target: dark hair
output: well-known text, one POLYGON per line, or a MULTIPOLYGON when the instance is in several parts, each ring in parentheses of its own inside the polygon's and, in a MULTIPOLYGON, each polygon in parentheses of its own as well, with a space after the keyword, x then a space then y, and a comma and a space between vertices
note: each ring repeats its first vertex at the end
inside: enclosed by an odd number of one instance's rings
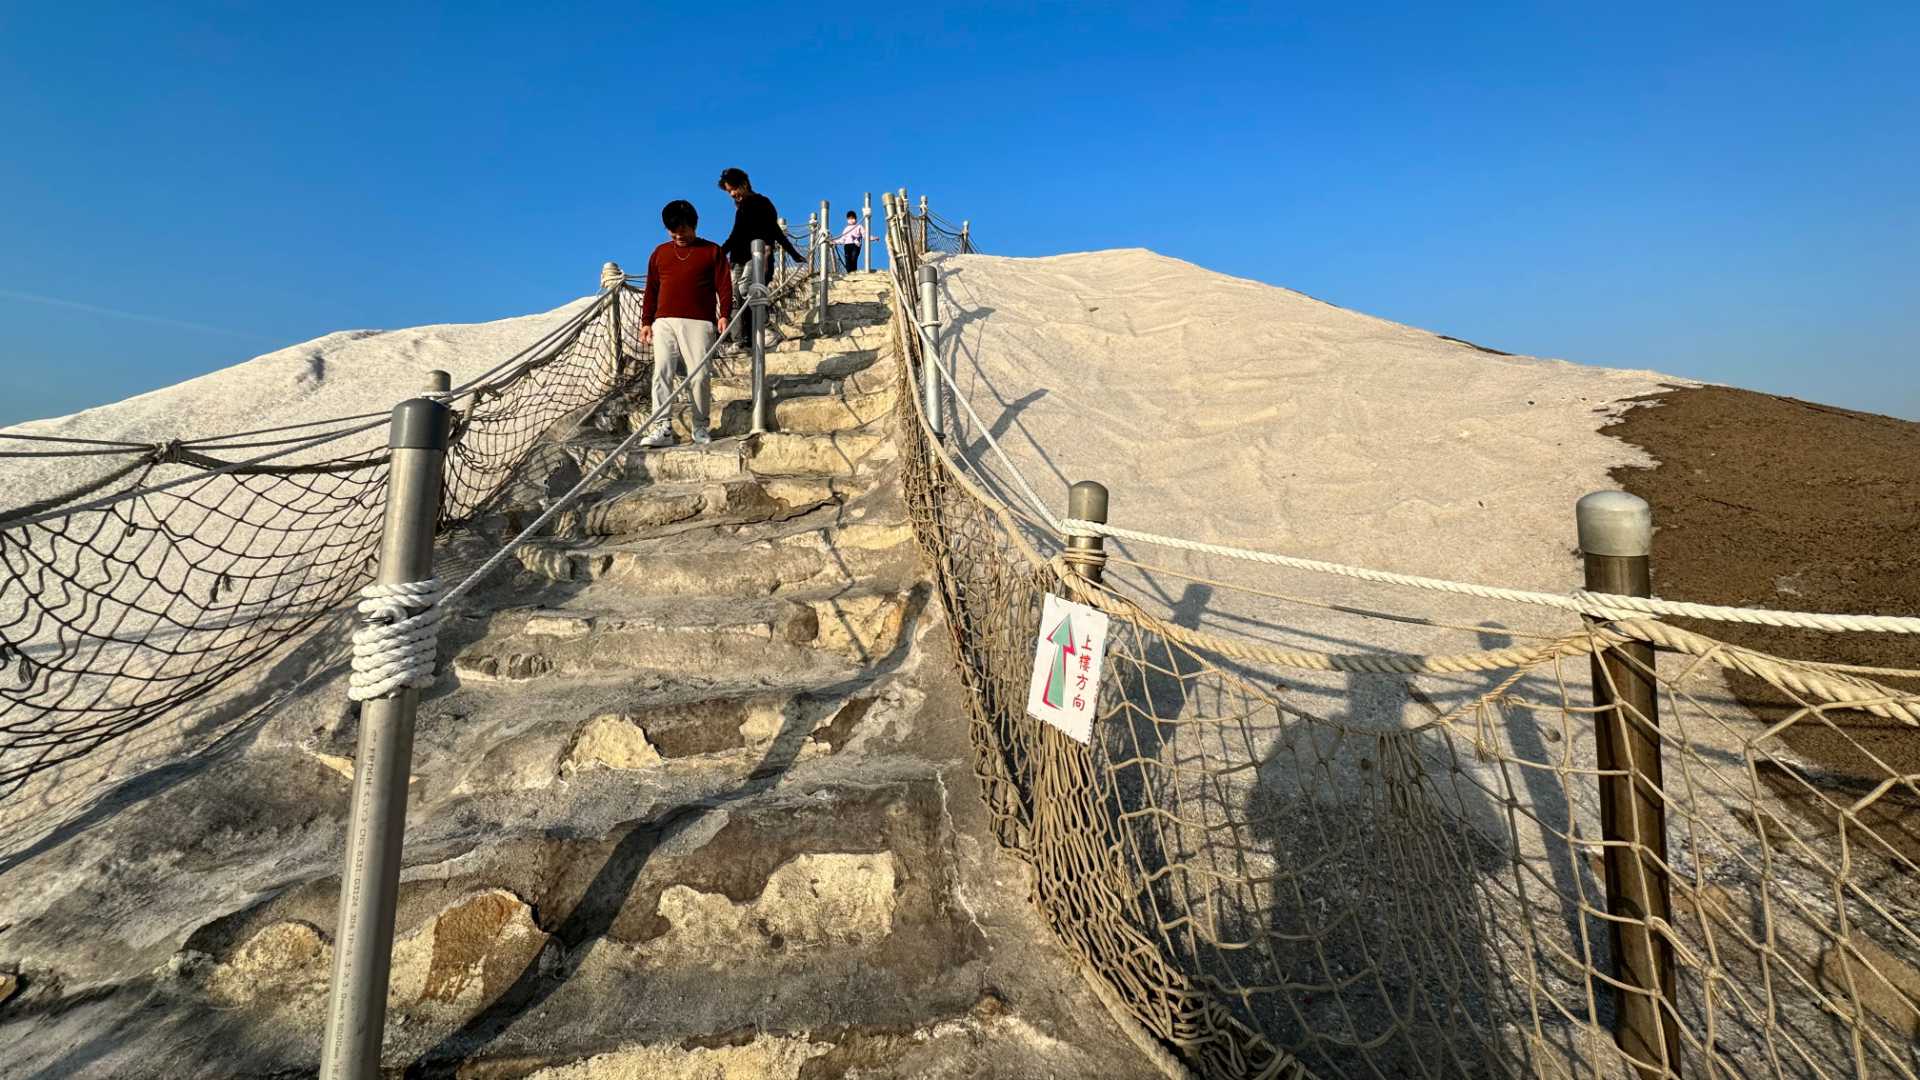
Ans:
POLYGON ((665 205, 661 213, 663 224, 670 230, 683 226, 697 226, 698 220, 697 209, 687 200, 675 200, 665 205))
POLYGON ((722 188, 750 188, 750 183, 748 175, 744 170, 737 168, 726 168, 720 175, 718 185, 722 188))
POLYGON ((856 219, 857 215, 855 211, 849 209, 846 216, 850 219, 856 219))

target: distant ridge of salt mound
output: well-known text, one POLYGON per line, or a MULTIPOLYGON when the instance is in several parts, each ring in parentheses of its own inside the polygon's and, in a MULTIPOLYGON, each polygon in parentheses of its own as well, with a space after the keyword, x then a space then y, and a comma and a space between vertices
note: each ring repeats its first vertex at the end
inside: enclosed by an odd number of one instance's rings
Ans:
MULTIPOLYGON (((1 430, 23 434, 161 444, 367 414, 379 414, 420 391, 430 370, 448 370, 456 385, 485 372, 529 346, 592 301, 584 297, 543 313, 479 323, 426 325, 396 330, 357 329, 332 332, 172 385, 63 416, 25 422, 1 430)), ((9 463, 9 504, 19 505, 75 488, 101 472, 101 458, 18 459, 9 463)), ((385 435, 373 431, 361 441, 378 444, 385 435)))
POLYGON ((364 329, 334 331, 175 384, 63 416, 27 421, 1 430, 47 435, 139 441, 203 438, 232 432, 385 410, 419 389, 429 369, 449 370, 456 383, 479 374, 522 349, 591 302, 585 297, 546 312, 479 323, 433 324, 394 330, 364 329))
POLYGON ((1066 483, 1088 478, 1109 484, 1116 525, 1411 573, 1555 590, 1577 587, 1578 567, 1569 557, 1574 501, 1589 491, 1612 487, 1610 469, 1649 463, 1641 453, 1597 430, 1640 398, 1689 379, 1501 353, 1139 248, 1023 259, 974 256, 942 260, 944 283, 958 312, 960 390, 995 430, 1029 478, 1051 484, 1062 509, 1066 483))

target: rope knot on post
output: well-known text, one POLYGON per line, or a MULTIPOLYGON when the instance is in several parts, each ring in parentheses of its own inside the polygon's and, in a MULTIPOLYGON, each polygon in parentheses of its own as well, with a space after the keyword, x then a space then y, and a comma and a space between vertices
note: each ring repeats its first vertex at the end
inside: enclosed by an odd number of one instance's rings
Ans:
POLYGON ((604 264, 600 276, 600 287, 603 291, 614 288, 625 283, 626 275, 618 263, 610 261, 604 264))
POLYGON ((366 701, 383 697, 405 688, 425 689, 433 684, 437 649, 437 636, 444 609, 435 606, 443 591, 438 578, 429 579, 395 585, 371 584, 362 589, 357 610, 367 618, 367 624, 352 635, 352 668, 348 696, 353 701, 366 701))

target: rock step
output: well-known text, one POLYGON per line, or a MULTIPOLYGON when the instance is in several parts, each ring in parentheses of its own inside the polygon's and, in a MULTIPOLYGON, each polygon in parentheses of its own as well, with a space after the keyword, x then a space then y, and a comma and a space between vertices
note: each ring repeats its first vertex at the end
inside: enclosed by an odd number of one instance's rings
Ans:
MULTIPOLYGON (((860 326, 837 328, 828 333, 811 335, 789 334, 765 350, 768 355, 796 352, 805 353, 830 353, 849 350, 883 348, 893 337, 888 324, 873 326, 860 326)), ((739 363, 745 358, 730 358, 729 366, 739 363)))
MULTIPOLYGON (((862 430, 817 434, 774 432, 757 436, 739 437, 718 436, 710 445, 683 444, 661 449, 630 448, 603 475, 609 479, 643 482, 676 481, 723 481, 750 477, 851 476, 864 459, 890 442, 883 430, 862 430)), ((580 444, 573 450, 581 470, 595 469, 613 453, 618 443, 600 439, 580 444)))
POLYGON ((516 552, 526 570, 555 582, 616 582, 628 596, 769 596, 783 589, 849 587, 869 577, 913 572, 912 527, 904 523, 858 522, 833 528, 753 541, 728 550, 667 551, 641 544, 577 544, 553 541, 527 543, 516 552))
MULTIPOLYGON (((844 500, 849 493, 846 483, 831 477, 801 477, 785 478, 751 477, 709 481, 700 480, 621 485, 555 517, 544 526, 543 535, 564 538, 655 535, 678 527, 780 521, 844 500)), ((503 515, 510 530, 516 533, 538 516, 535 510, 519 509, 503 515)))
MULTIPOLYGON (((884 417, 894 406, 896 395, 893 386, 864 392, 834 393, 830 381, 820 393, 781 394, 770 391, 769 430, 799 434, 828 434, 860 428, 884 417)), ((710 431, 717 436, 742 436, 750 433, 752 422, 751 388, 745 378, 727 387, 724 398, 716 385, 710 431)), ((680 438, 690 438, 691 410, 677 409, 672 420, 675 431, 680 438)), ((650 410, 636 410, 628 415, 628 430, 644 423, 651 416, 650 410)))
MULTIPOLYGON (((747 675, 805 682, 846 676, 850 665, 870 663, 895 651, 914 600, 908 589, 883 586, 793 592, 785 596, 701 598, 699 593, 654 593, 660 595, 696 598, 647 610, 536 609, 496 613, 478 638, 458 648, 449 668, 464 683, 509 683, 554 678, 570 680, 624 677, 643 672, 661 672, 685 679, 715 679, 747 675)), ((641 565, 656 566, 663 560, 656 556, 641 565)), ((786 563, 776 568, 794 571, 796 563, 786 563)))
MULTIPOLYGON (((746 686, 689 699, 684 682, 671 690, 630 693, 583 712, 571 710, 576 694, 549 703, 531 686, 514 694, 522 716, 510 719, 486 713, 465 723, 487 728, 485 740, 473 746, 450 742, 437 756, 448 765, 439 784, 455 798, 545 791, 566 780, 578 785, 599 779, 601 789, 617 789, 622 781, 646 783, 672 801, 697 801, 758 769, 780 742, 796 742, 795 763, 830 756, 851 741, 874 706, 878 692, 856 683, 795 679, 776 687, 746 686), (526 720, 523 715, 532 709, 565 720, 526 720)), ((523 828, 528 807, 507 802, 493 804, 507 829, 523 828)), ((468 820, 486 816, 485 807, 467 807, 468 820)))
MULTIPOLYGON (((448 859, 407 868, 400 890, 384 1066, 449 1075, 467 1059, 536 1054, 547 1060, 641 1042, 685 1042, 690 1032, 830 1030, 856 1015, 864 1026, 918 1026, 930 1015, 964 1015, 978 1003, 986 941, 956 892, 954 841, 944 785, 932 774, 869 784, 777 785, 792 759, 774 755, 760 773, 699 806, 681 807, 592 836, 495 834, 448 859)), ((184 969, 179 990, 219 1007, 249 1006, 270 1016, 278 1030, 302 1032, 289 1051, 306 1061, 322 1024, 338 893, 337 878, 297 885, 191 934, 183 954, 201 958, 184 969)))

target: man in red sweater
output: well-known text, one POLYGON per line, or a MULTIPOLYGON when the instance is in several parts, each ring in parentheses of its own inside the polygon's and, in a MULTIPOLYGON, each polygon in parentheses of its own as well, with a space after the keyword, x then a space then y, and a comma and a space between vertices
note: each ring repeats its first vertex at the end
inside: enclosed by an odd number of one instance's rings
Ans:
MULTIPOLYGON (((662 220, 672 239, 656 248, 648 261, 642 316, 641 343, 653 346, 652 402, 657 410, 673 393, 676 368, 684 369, 691 378, 692 439, 696 443, 709 443, 710 363, 716 340, 726 331, 732 299, 732 282, 725 255, 719 246, 696 235, 698 211, 686 200, 676 200, 663 207, 662 220)), ((640 440, 643 447, 665 447, 675 444, 669 412, 640 440)))

